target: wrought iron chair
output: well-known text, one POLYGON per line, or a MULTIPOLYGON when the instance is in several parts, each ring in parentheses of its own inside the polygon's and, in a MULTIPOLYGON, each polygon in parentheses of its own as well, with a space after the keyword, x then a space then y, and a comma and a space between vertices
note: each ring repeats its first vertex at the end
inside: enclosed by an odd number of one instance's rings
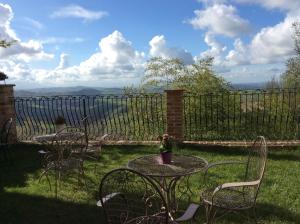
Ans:
MULTIPOLYGON (((80 127, 83 131, 84 129, 85 138, 87 147, 86 148, 85 155, 87 159, 91 159, 97 161, 99 161, 101 152, 102 151, 102 147, 105 142, 109 136, 108 134, 104 134, 103 136, 97 137, 93 142, 89 141, 88 130, 88 116, 87 116, 83 118, 80 123, 80 127)), ((96 169, 96 164, 95 166, 95 171, 96 169)))
POLYGON ((8 153, 9 147, 9 138, 12 122, 12 118, 6 120, 3 125, 1 129, 0 136, 0 153, 2 150, 3 154, 4 161, 6 160, 10 160, 9 157, 9 151, 8 153))
MULTIPOLYGON (((78 176, 78 186, 81 180, 85 180, 83 163, 85 158, 85 153, 87 146, 84 133, 82 129, 78 128, 70 127, 66 127, 66 128, 57 133, 54 138, 50 146, 46 152, 44 156, 43 167, 44 170, 40 176, 39 181, 45 175, 47 179, 51 190, 51 184, 48 175, 50 171, 55 171, 55 196, 57 197, 58 186, 60 183, 62 175, 66 176, 71 173, 77 172, 78 176)), ((84 182, 85 186, 87 184, 84 182)))
POLYGON ((126 168, 121 168, 109 172, 102 179, 99 190, 100 201, 98 201, 97 205, 103 208, 105 213, 106 219, 108 224, 135 224, 139 223, 144 224, 144 223, 151 224, 159 224, 176 223, 170 220, 168 210, 167 204, 161 192, 151 179, 140 173, 126 168))
MULTIPOLYGON (((203 191, 202 196, 202 200, 205 206, 207 223, 213 223, 217 219, 222 217, 226 214, 233 212, 239 212, 243 215, 242 211, 247 211, 247 219, 251 218, 250 217, 249 212, 252 209, 254 217, 256 223, 257 222, 255 208, 256 204, 256 200, 259 190, 264 174, 266 164, 267 156, 267 146, 264 137, 258 136, 254 142, 252 147, 249 151, 248 159, 245 163, 245 174, 243 182, 239 182, 225 183, 218 186, 214 188, 203 191), (222 211, 218 218, 217 216, 217 212, 222 211)), ((208 170, 213 167, 223 165, 237 163, 242 163, 240 162, 234 162, 227 161, 209 165, 205 173, 205 180, 208 173, 208 170)))

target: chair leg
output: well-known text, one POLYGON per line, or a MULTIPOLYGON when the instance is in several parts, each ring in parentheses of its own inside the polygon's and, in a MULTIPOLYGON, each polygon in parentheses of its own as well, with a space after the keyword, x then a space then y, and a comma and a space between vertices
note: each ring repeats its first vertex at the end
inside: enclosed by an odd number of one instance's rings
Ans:
POLYGON ((59 170, 55 170, 55 197, 57 200, 58 193, 58 189, 60 186, 60 182, 61 174, 59 170))
POLYGON ((210 205, 206 204, 205 205, 205 213, 206 223, 210 222, 209 221, 209 215, 210 205))
POLYGON ((43 176, 45 176, 48 182, 50 189, 51 192, 52 190, 51 183, 49 177, 48 178, 48 173, 49 169, 45 169, 40 176, 38 182, 40 183, 41 180, 43 176))
POLYGON ((256 210, 255 205, 252 209, 254 222, 257 224, 258 222, 257 221, 256 210))
POLYGON ((87 182, 86 181, 84 169, 85 168, 81 167, 80 172, 81 179, 83 180, 83 184, 84 184, 87 191, 88 191, 87 182))
POLYGON ((7 150, 5 147, 3 150, 3 157, 5 162, 9 161, 8 160, 7 150))
POLYGON ((213 206, 212 205, 211 210, 210 214, 211 212, 210 216, 210 220, 209 224, 213 224, 214 222, 217 211, 216 207, 215 210, 213 206))
POLYGON ((213 224, 215 218, 216 212, 217 214, 217 209, 210 205, 205 205, 206 215, 206 224, 213 224))
POLYGON ((11 157, 8 147, 9 146, 5 147, 4 151, 5 161, 8 163, 6 164, 12 165, 12 162, 11 157))
POLYGON ((251 223, 251 217, 249 209, 248 209, 244 212, 246 212, 247 223, 251 223))

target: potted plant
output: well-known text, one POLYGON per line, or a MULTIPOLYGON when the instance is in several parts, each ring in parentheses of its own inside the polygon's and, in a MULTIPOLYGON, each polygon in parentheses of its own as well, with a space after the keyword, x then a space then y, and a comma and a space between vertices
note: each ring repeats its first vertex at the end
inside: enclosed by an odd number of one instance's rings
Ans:
POLYGON ((167 134, 163 134, 163 136, 159 136, 158 138, 160 141, 160 146, 159 148, 162 161, 165 164, 170 164, 171 162, 172 156, 173 142, 173 138, 171 137, 167 134))
POLYGON ((63 130, 66 126, 66 121, 64 117, 60 116, 58 116, 55 120, 56 132, 59 132, 63 130))

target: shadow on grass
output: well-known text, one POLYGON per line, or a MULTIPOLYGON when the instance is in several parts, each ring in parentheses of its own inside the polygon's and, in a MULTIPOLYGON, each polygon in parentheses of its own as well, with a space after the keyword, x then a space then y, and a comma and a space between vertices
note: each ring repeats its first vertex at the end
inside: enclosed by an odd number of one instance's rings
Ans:
POLYGON ((87 223, 91 224, 95 223, 100 224, 105 223, 104 215, 101 209, 95 205, 79 204, 48 198, 38 196, 34 196, 17 193, 5 193, 1 192, 0 195, 1 200, 0 207, 0 222, 3 223, 12 224, 16 223, 21 224, 25 223, 38 224, 54 224, 63 224, 67 223, 78 224, 87 223))
POLYGON ((40 160, 37 151, 42 147, 38 145, 20 144, 16 145, 12 145, 10 149, 10 156, 12 161, 11 164, 1 164, 0 177, 0 194, 2 190, 3 192, 3 188, 6 187, 20 186, 21 187, 25 185, 27 178, 27 174, 33 173, 41 168, 40 164, 40 160))

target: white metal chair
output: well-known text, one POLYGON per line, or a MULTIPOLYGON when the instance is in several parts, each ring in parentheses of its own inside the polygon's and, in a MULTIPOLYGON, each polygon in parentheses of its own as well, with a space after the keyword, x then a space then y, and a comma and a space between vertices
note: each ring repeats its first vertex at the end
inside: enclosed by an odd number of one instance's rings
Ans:
MULTIPOLYGON (((256 214, 255 209, 256 201, 260 186, 263 178, 266 165, 267 157, 267 146, 264 137, 258 136, 254 142, 252 147, 249 151, 248 159, 245 163, 245 175, 243 181, 241 182, 224 183, 218 186, 204 190, 202 194, 202 200, 204 204, 206 211, 206 215, 207 223, 213 223, 217 219, 222 217, 226 214, 233 212, 239 212, 252 210, 256 223, 256 214), (224 212, 218 216, 217 216, 220 211, 224 212)), ((222 165, 226 165, 236 163, 242 163, 240 162, 230 162, 222 162, 209 165, 205 173, 205 178, 207 175, 209 170, 214 167, 222 165)), ((250 216, 247 211, 247 217, 249 220, 250 216)))

